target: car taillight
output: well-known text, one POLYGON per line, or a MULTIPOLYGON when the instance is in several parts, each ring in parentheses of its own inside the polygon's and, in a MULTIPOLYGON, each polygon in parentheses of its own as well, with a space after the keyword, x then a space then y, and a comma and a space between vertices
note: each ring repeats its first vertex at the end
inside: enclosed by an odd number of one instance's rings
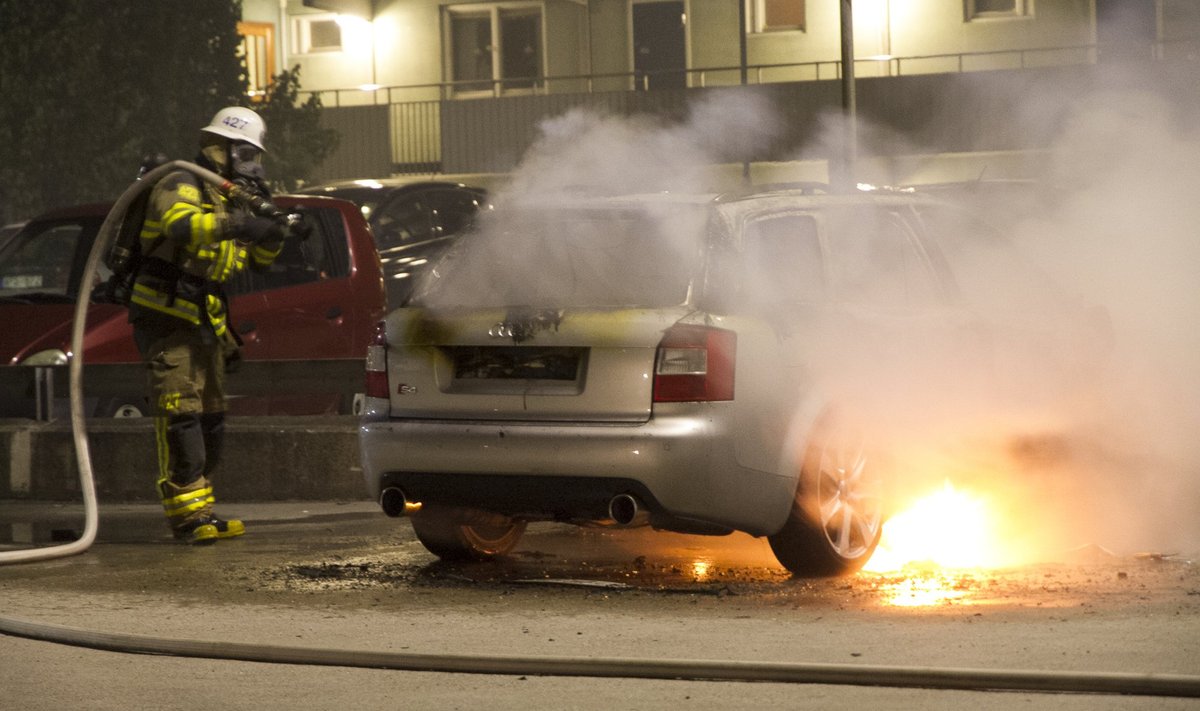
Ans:
POLYGON ((655 363, 654 402, 724 401, 733 399, 736 349, 736 334, 731 331, 703 326, 677 325, 667 331, 659 345, 655 363))
POLYGON ((365 392, 367 397, 388 399, 389 395, 387 376, 387 349, 386 324, 383 320, 376 324, 374 334, 371 342, 367 348, 365 362, 366 377, 365 384, 365 392))

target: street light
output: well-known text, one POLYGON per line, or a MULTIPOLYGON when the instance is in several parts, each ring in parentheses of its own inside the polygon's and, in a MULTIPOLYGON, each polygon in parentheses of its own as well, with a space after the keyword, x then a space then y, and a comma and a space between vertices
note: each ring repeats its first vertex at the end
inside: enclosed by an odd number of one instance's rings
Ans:
POLYGON ((835 178, 831 175, 831 181, 843 187, 856 185, 857 139, 855 78, 854 65, 853 11, 852 0, 840 0, 841 42, 841 78, 843 117, 843 150, 840 167, 835 178))
MULTIPOLYGON (((742 0, 735 0, 738 10, 740 83, 744 88, 748 82, 748 63, 746 3, 742 0)), ((750 161, 748 156, 743 159, 742 174, 743 185, 751 185, 750 170, 750 161)))

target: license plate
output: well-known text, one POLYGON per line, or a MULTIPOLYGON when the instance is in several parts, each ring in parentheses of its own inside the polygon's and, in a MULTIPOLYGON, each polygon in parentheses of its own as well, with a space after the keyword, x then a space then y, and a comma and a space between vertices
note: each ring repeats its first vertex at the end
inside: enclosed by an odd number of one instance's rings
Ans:
POLYGON ((40 288, 43 284, 43 275, 14 275, 8 276, 0 277, 0 287, 7 289, 23 289, 40 288))

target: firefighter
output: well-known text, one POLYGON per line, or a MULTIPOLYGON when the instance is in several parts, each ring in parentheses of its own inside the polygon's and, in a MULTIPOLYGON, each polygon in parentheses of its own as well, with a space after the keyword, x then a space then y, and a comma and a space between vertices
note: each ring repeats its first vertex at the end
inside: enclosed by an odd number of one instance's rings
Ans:
MULTIPOLYGON (((224 284, 241 269, 266 269, 281 251, 286 229, 277 219, 255 215, 185 169, 168 174, 152 189, 140 238, 143 259, 130 296, 130 317, 136 343, 148 373, 151 409, 154 413, 158 471, 157 486, 169 524, 176 538, 197 545, 244 534, 245 526, 240 520, 218 518, 213 512, 214 497, 211 478, 221 453, 226 411, 224 380, 227 364, 237 357, 239 342, 230 323, 224 284)), ((265 125, 260 116, 245 107, 228 107, 220 110, 202 130, 197 164, 269 199, 262 162, 265 125)))

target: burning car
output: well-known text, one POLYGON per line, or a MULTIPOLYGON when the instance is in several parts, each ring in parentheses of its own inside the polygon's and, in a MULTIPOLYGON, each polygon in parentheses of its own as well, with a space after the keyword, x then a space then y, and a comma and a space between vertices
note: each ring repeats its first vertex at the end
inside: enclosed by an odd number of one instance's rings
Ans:
POLYGON ((723 195, 647 195, 508 203, 438 263, 408 307, 394 310, 381 323, 367 357, 367 398, 359 445, 368 490, 389 516, 409 515, 419 541, 442 558, 484 559, 509 553, 529 522, 552 521, 605 526, 645 525, 690 534, 766 536, 779 562, 797 575, 839 575, 857 570, 871 557, 887 515, 886 487, 896 474, 888 449, 889 432, 928 399, 981 388, 1003 392, 1020 352, 1057 353, 1063 330, 1008 322, 995 312, 1025 310, 1046 285, 1019 265, 998 235, 979 230, 970 217, 928 196, 889 192, 837 194, 806 184, 723 195), (1014 294, 1002 293, 987 275, 1004 274, 1014 294))

